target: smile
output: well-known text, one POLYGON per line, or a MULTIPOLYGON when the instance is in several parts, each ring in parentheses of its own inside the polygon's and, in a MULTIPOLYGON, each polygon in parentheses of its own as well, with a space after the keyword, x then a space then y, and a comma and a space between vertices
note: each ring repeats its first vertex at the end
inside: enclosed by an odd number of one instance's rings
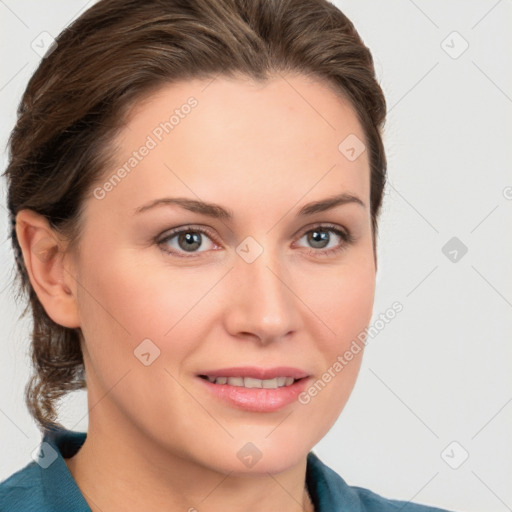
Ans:
POLYGON ((248 388, 256 388, 275 389, 292 385, 297 380, 292 377, 277 377, 269 379, 260 379, 249 377, 219 377, 202 375, 199 377, 206 379, 210 382, 216 384, 226 384, 232 386, 248 388))
POLYGON ((306 388, 312 377, 308 371, 302 369, 286 366, 267 368, 248 366, 238 366, 229 368, 205 369, 196 374, 197 379, 202 385, 207 394, 216 400, 233 407, 251 412, 274 412, 296 403, 298 395, 306 388))

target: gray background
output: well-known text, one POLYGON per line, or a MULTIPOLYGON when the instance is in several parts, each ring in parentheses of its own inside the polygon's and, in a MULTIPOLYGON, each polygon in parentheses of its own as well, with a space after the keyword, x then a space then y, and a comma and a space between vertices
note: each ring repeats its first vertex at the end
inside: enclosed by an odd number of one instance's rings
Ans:
MULTIPOLYGON (((321 458, 351 484, 366 487, 386 496, 468 511, 512 511, 512 371, 511 211, 512 207, 512 61, 511 1, 350 0, 334 2, 347 14, 374 55, 377 72, 389 103, 385 140, 390 169, 380 229, 379 268, 374 318, 388 309, 394 301, 400 301, 405 309, 369 342, 358 381, 347 406, 330 433, 314 448, 321 458), (454 246, 441 250, 455 236, 454 246), (462 257, 461 245, 468 247, 462 257)), ((29 375, 29 320, 17 320, 21 308, 15 304, 9 284, 14 263, 9 242, 5 198, 5 183, 2 179, 0 209, 1 244, 0 249, 0 351, 0 481, 29 462, 41 438, 23 403, 23 389, 29 375)), ((41 58, 30 46, 45 31, 55 36, 90 4, 83 0, 0 0, 0 49, 1 169, 6 167, 5 144, 15 121, 15 109, 28 80, 41 58)), ((63 402, 61 419, 68 428, 87 431, 85 392, 78 392, 63 402)))

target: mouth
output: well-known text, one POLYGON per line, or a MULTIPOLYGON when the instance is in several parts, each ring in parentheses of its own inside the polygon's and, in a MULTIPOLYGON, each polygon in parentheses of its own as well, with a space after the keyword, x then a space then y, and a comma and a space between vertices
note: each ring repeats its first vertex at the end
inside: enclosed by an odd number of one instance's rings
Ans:
POLYGON ((249 377, 236 376, 234 377, 228 377, 224 376, 218 377, 207 375, 199 375, 199 377, 209 381, 211 383, 219 385, 226 385, 238 387, 242 387, 251 389, 253 388, 274 389, 291 386, 296 382, 303 379, 296 379, 292 377, 282 376, 269 379, 261 379, 249 377))
POLYGON ((289 367, 279 367, 267 369, 254 367, 238 367, 215 370, 208 370, 196 375, 204 384, 207 396, 211 396, 223 403, 236 408, 252 412, 274 412, 297 401, 298 396, 305 388, 311 376, 305 371, 289 367))

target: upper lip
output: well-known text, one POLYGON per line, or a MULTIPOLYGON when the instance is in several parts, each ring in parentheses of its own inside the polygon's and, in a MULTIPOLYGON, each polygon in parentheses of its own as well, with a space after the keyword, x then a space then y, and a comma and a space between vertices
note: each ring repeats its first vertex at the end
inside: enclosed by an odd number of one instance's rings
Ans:
POLYGON ((245 366, 243 367, 232 367, 205 371, 198 374, 199 375, 214 377, 248 377, 262 380, 271 379, 278 377, 292 377, 295 379, 299 379, 310 376, 306 371, 296 368, 283 366, 270 368, 265 368, 250 366, 245 366))

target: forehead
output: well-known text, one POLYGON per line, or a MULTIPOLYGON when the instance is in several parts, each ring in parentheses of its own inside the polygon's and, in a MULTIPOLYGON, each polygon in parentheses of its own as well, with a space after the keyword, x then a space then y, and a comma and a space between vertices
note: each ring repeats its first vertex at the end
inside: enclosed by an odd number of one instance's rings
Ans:
POLYGON ((132 206, 165 194, 216 200, 220 196, 238 200, 247 206, 260 194, 265 194, 267 202, 272 202, 274 192, 280 198, 284 192, 293 202, 308 194, 308 200, 340 192, 354 193, 366 202, 369 196, 369 163, 364 144, 364 132, 351 103, 326 83, 301 75, 278 75, 264 82, 255 82, 248 78, 233 78, 221 77, 168 84, 136 104, 117 140, 116 164, 105 178, 123 166, 126 171, 122 180, 109 195, 109 201, 121 200, 132 206))

